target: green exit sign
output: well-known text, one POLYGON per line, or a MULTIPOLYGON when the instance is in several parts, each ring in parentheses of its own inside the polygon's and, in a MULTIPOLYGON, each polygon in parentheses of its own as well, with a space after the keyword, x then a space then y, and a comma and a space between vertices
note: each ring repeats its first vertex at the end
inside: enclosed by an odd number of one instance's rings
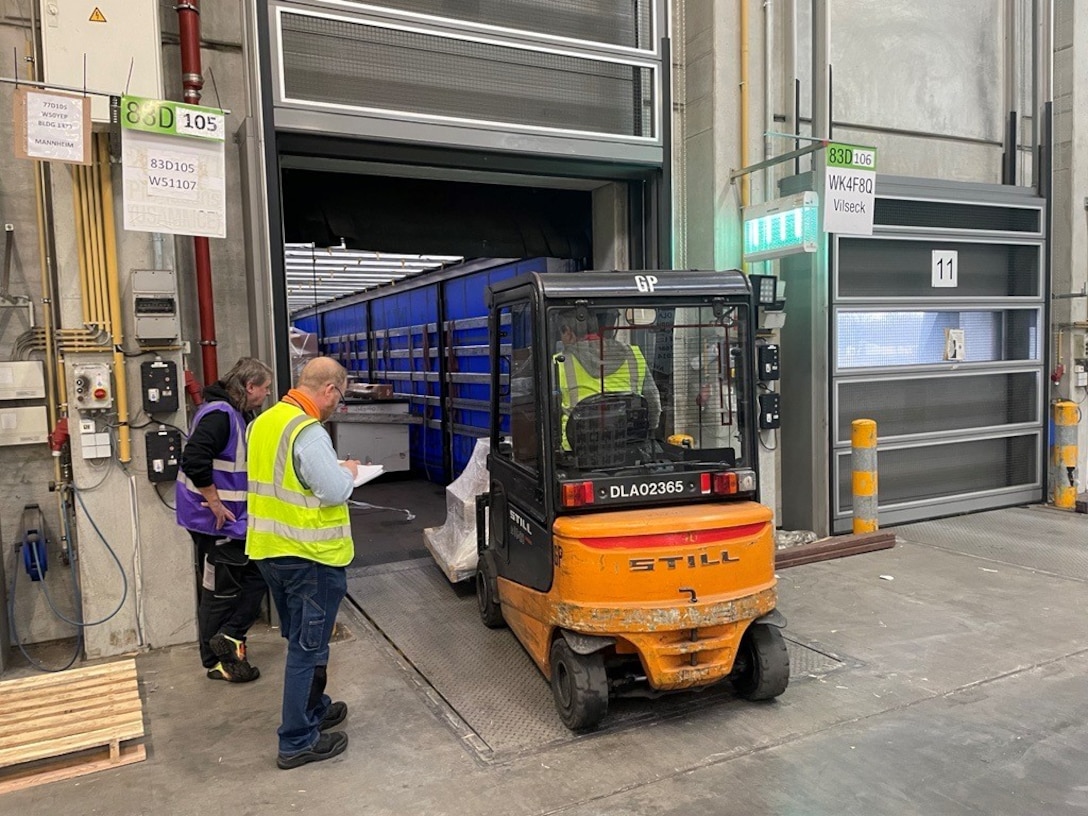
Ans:
POLYGON ((818 198, 816 192, 807 192, 744 208, 743 213, 743 262, 762 261, 805 252, 811 253, 816 251, 819 237, 818 198))

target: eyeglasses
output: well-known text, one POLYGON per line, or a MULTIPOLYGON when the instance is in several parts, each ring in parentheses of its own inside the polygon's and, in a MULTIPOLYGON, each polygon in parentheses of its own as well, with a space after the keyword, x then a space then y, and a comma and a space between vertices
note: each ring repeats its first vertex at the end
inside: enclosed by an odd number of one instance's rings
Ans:
POLYGON ((345 396, 342 390, 338 387, 334 385, 333 387, 337 392, 339 396, 338 406, 346 403, 345 396))

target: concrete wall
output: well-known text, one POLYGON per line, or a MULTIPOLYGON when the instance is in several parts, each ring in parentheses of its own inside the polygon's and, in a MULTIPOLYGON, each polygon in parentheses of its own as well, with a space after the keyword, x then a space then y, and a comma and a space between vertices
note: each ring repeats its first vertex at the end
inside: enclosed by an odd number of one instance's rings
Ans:
MULTIPOLYGON (((14 159, 11 127, 12 89, 8 84, 0 87, 0 145, 0 222, 14 225, 15 249, 11 273, 10 293, 33 298, 37 323, 41 323, 41 295, 34 187, 34 163, 14 159)), ((47 488, 54 475, 48 445, 0 446, 0 529, 3 533, 2 556, 8 582, 16 575, 15 553, 10 544, 21 537, 19 526, 24 505, 37 502, 45 512, 47 524, 56 539, 61 534, 56 500, 47 488)), ((16 599, 16 621, 21 642, 31 642, 62 637, 74 631, 49 612, 44 593, 32 583, 19 565, 16 599)), ((5 0, 0 5, 0 51, 8 56, 0 75, 9 76, 13 70, 12 54, 26 55, 29 9, 26 0, 18 3, 5 0)), ((50 562, 55 566, 47 573, 46 585, 62 612, 69 617, 73 612, 70 572, 59 564, 59 545, 55 542, 49 551, 50 562)), ((6 360, 11 355, 17 336, 28 328, 24 312, 0 308, 0 357, 6 360)), ((6 588, 0 591, 0 598, 8 598, 6 588)), ((0 635, 3 643, 7 642, 7 631, 0 635)), ((39 400, 20 404, 43 404, 39 400)))
MULTIPOLYGON (((1052 389, 1052 396, 1082 402, 1087 391, 1073 384, 1071 371, 1078 358, 1083 359, 1088 316, 1088 299, 1083 295, 1088 289, 1088 104, 1088 7, 1075 0, 1059 0, 1055 3, 1056 23, 1054 63, 1054 192, 1052 256, 1053 318, 1055 355, 1052 364, 1057 364, 1059 354, 1067 373, 1060 384, 1052 389)), ((1084 464, 1088 448, 1088 424, 1082 419, 1079 430, 1080 461, 1084 464)), ((1082 463, 1078 491, 1088 490, 1088 478, 1082 463)))
MULTIPOLYGON (((1018 184, 1032 185, 1032 117, 1031 1, 1020 0, 1008 23, 1005 3, 994 0, 891 0, 877 4, 863 0, 829 0, 831 38, 833 139, 878 147, 881 173, 962 181, 1000 183, 1006 108, 1014 107, 1020 115, 1018 184)), ((677 0, 672 5, 671 34, 674 45, 674 194, 677 265, 724 268, 738 265, 740 187, 728 178, 735 168, 761 161, 768 117, 763 95, 765 8, 773 12, 771 69, 773 130, 794 132, 794 75, 800 80, 800 134, 811 134, 812 0, 677 0), (748 85, 748 155, 741 156, 741 3, 747 3, 748 85), (789 24, 795 8, 796 26, 789 24)), ((1077 91, 1088 86, 1088 9, 1070 0, 1055 3, 1056 144, 1055 159, 1054 292, 1080 293, 1088 283, 1085 199, 1088 186, 1088 107, 1075 101, 1077 91)), ((1088 305, 1084 297, 1056 302, 1052 328, 1087 319, 1088 305)), ((751 202, 776 196, 777 181, 794 171, 792 161, 775 169, 767 185, 759 172, 751 176, 751 202)), ((1059 347, 1068 373, 1073 368, 1074 344, 1083 350, 1084 331, 1065 327, 1059 347)), ((1080 400, 1086 392, 1069 384, 1069 374, 1054 394, 1080 400)), ((794 148, 791 140, 768 138, 772 156, 794 148)), ((1081 427, 1081 446, 1088 444, 1088 420, 1081 427)), ((764 484, 776 464, 764 461, 764 484)), ((800 161, 802 173, 811 166, 807 158, 800 161)))
MULTIPOLYGON (((125 604, 106 622, 87 629, 86 655, 95 657, 189 641, 195 638, 195 601, 191 541, 147 482, 143 430, 132 430, 132 461, 127 466, 86 464, 81 458, 78 441, 73 441, 73 477, 86 506, 76 509, 77 565, 82 584, 84 620, 96 620, 109 616, 127 590, 125 604)), ((61 518, 49 486, 54 472, 47 445, 16 447, 0 447, 0 524, 6 544, 15 536, 23 504, 37 501, 46 511, 53 538, 46 586, 62 614, 73 618, 71 570, 59 564, 61 518)), ((227 240, 211 240, 220 370, 222 374, 240 356, 250 353, 245 262, 237 146, 229 138, 226 146, 228 219, 227 240)), ((218 0, 204 4, 202 57, 206 82, 204 103, 229 109, 228 132, 233 133, 248 114, 241 38, 241 0, 218 0)), ((0 117, 0 221, 17 227, 11 291, 35 299, 40 323, 40 291, 32 163, 12 158, 10 117, 0 117)), ((51 186, 62 326, 76 328, 81 320, 70 172, 64 165, 53 165, 51 186)), ((191 238, 165 236, 162 244, 164 265, 177 270, 184 339, 190 341, 193 354, 167 354, 183 368, 186 364, 202 379, 191 238)), ((44 594, 21 573, 15 608, 20 640, 29 644, 70 636, 74 629, 49 612, 44 594)), ((135 348, 129 304, 131 270, 152 267, 155 248, 151 234, 123 231, 119 199, 117 205, 119 271, 127 348, 135 348)), ((164 98, 182 99, 176 13, 168 0, 139 0, 158 3, 163 39, 164 98)), ((15 47, 21 59, 29 47, 31 0, 0 0, 0 49, 9 56, 15 47)), ((3 309, 0 313, 0 355, 7 357, 24 326, 21 317, 3 309)), ((125 365, 133 426, 148 421, 139 414, 139 357, 125 365)), ((68 355, 67 365, 77 362, 112 362, 112 356, 68 355)), ((12 549, 5 545, 2 556, 9 581, 16 567, 12 549)), ((11 110, 11 86, 0 84, 0 110, 11 110)), ((159 417, 185 428, 186 412, 159 417)), ((120 192, 120 168, 113 167, 114 190, 120 192)), ((172 503, 172 484, 162 494, 172 503)))

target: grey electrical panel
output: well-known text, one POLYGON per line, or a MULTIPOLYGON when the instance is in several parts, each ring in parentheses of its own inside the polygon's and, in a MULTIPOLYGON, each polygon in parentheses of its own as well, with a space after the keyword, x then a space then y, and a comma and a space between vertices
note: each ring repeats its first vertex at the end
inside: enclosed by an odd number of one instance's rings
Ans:
POLYGON ((142 345, 176 341, 179 336, 179 326, 176 277, 173 270, 134 270, 132 277, 132 306, 134 317, 136 341, 142 345))

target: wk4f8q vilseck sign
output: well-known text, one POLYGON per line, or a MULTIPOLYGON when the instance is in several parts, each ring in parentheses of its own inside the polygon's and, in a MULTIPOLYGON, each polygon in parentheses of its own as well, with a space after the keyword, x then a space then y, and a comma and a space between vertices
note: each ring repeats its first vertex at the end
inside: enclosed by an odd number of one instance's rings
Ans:
POLYGON ((873 230, 873 215, 875 199, 876 149, 836 143, 830 143, 826 149, 826 163, 824 197, 825 204, 824 231, 828 233, 871 235, 873 230))
POLYGON ((222 238, 226 237, 225 162, 224 157, 225 117, 222 110, 169 101, 123 96, 121 106, 124 201, 124 225, 127 230, 222 238))

